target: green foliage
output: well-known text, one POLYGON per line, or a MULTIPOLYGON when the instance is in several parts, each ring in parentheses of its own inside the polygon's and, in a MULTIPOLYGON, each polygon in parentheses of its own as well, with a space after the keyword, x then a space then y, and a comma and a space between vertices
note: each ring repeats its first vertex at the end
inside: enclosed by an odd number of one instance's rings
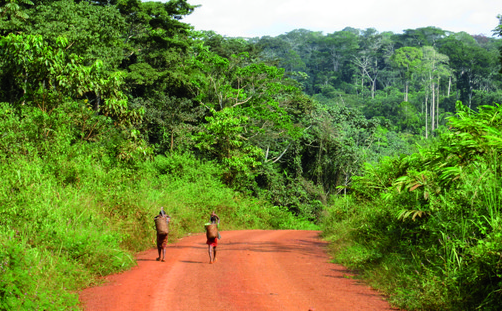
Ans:
POLYGON ((301 29, 273 38, 226 38, 211 32, 197 32, 180 20, 198 7, 181 0, 164 2, 118 1, 24 1, 0 1, 0 231, 0 266, 8 271, 0 282, 0 309, 77 309, 76 290, 96 282, 96 277, 132 267, 132 254, 154 245, 151 218, 164 205, 173 218, 170 239, 201 230, 209 212, 217 210, 225 230, 245 228, 317 229, 316 222, 343 224, 335 229, 325 226, 326 233, 339 234, 338 241, 349 247, 338 256, 343 261, 353 259, 352 267, 363 269, 376 264, 381 274, 398 276, 403 305, 443 309, 472 305, 488 308, 498 296, 500 239, 498 214, 500 133, 497 106, 485 107, 479 104, 498 102, 501 81, 495 61, 498 40, 446 32, 433 27, 407 30, 401 35, 349 28, 326 35, 301 29), (449 119, 450 132, 444 128, 448 111, 452 112, 457 94, 473 107, 480 107, 479 113, 458 105, 457 117, 449 119), (437 136, 415 154, 408 155, 421 134, 437 136), (34 267, 27 273, 19 267, 34 267))
MULTIPOLYGON (((419 122, 413 127, 417 134, 428 136, 433 131, 425 131, 426 127, 435 130, 444 120, 443 111, 454 112, 454 101, 461 100, 473 109, 479 104, 489 104, 474 99, 475 92, 485 92, 494 96, 502 88, 499 58, 500 39, 472 36, 462 32, 458 33, 448 32, 435 27, 426 27, 405 30, 403 34, 381 33, 372 28, 364 30, 349 28, 324 35, 317 32, 300 29, 275 37, 262 37, 257 42, 263 50, 260 54, 264 60, 276 63, 301 84, 305 92, 314 96, 322 95, 330 99, 343 102, 347 105, 353 107, 353 97, 357 98, 357 108, 363 109, 366 117, 384 117, 396 125, 401 126, 397 108, 402 101, 408 102, 417 109, 419 122), (396 89, 402 93, 398 96, 388 93, 387 89, 396 89), (431 116, 436 116, 433 123, 431 116), (300 71, 302 75, 295 75, 300 71)), ((493 102, 501 102, 499 97, 493 102)))
POLYGON ((127 28, 124 18, 114 6, 98 6, 86 1, 77 2, 70 0, 53 1, 39 5, 26 12, 30 17, 27 21, 23 32, 33 35, 41 35, 51 46, 55 45, 58 37, 64 37, 68 40, 65 47, 68 52, 81 56, 85 65, 91 64, 98 60, 102 61, 104 66, 111 69, 119 65, 123 57, 124 41, 121 37, 127 28))
POLYGON ((366 158, 367 154, 366 150, 370 147, 373 141, 373 135, 378 125, 378 120, 366 120, 361 114, 354 110, 338 106, 323 107, 321 106, 307 119, 311 126, 302 139, 304 146, 304 155, 302 155, 302 169, 308 179, 323 187, 326 193, 331 192, 340 185, 348 186, 351 176, 358 172, 359 167, 366 158))
POLYGON ((344 198, 336 201, 334 207, 328 210, 324 223, 328 235, 342 245, 339 250, 338 260, 350 267, 360 269, 376 286, 389 293, 396 304, 407 309, 471 310, 475 309, 496 310, 500 299, 500 287, 502 280, 500 254, 500 226, 501 170, 500 153, 502 149, 499 133, 502 127, 500 120, 501 106, 483 106, 476 112, 457 102, 457 114, 449 118, 450 131, 444 131, 438 139, 420 148, 417 153, 397 158, 388 158, 376 165, 366 165, 363 176, 353 179, 353 196, 343 206, 344 198))
POLYGON ((201 129, 200 119, 205 115, 205 108, 198 106, 191 100, 184 98, 169 97, 164 94, 158 94, 147 99, 139 98, 133 99, 131 106, 142 106, 145 110, 144 119, 141 130, 144 134, 147 141, 156 148, 156 152, 161 154, 168 151, 171 152, 176 151, 180 152, 193 149, 194 143, 191 137, 192 133, 197 132, 201 129))
POLYGON ((311 181, 301 176, 290 175, 286 169, 282 171, 271 164, 266 164, 259 168, 257 176, 255 178, 256 186, 252 189, 258 197, 275 205, 286 208, 295 215, 300 218, 305 218, 315 223, 318 218, 326 201, 326 195, 322 186, 316 185, 311 181))
POLYGON ((263 156, 262 150, 248 143, 244 136, 244 127, 248 121, 247 117, 235 115, 235 109, 225 108, 218 112, 213 109, 213 117, 205 117, 208 122, 205 126, 206 131, 200 133, 193 138, 198 142, 197 147, 214 155, 220 162, 225 169, 225 179, 228 184, 231 184, 238 174, 248 175, 252 174, 253 169, 260 165, 259 159, 263 156))
POLYGON ((48 253, 32 247, 22 238, 20 232, 10 231, 3 231, 0 235, 0 243, 1 247, 0 254, 0 310, 35 310, 39 309, 46 310, 50 309, 55 310, 76 310, 79 303, 78 296, 70 291, 75 288, 70 279, 65 278, 64 273, 69 272, 76 268, 62 258, 57 268, 66 269, 62 271, 57 270, 54 264, 53 259, 48 253))
POLYGON ((416 69, 420 67, 420 64, 423 57, 423 54, 422 50, 412 47, 403 47, 399 49, 391 56, 390 61, 397 67, 404 70, 404 74, 406 78, 412 77, 410 76, 416 69))
POLYGON ((89 67, 81 65, 82 57, 65 53, 65 47, 68 43, 67 38, 59 37, 55 48, 46 43, 41 36, 23 35, 10 35, 6 37, 0 38, 1 53, 2 59, 0 66, 2 70, 2 80, 9 80, 4 89, 7 92, 3 94, 2 99, 20 105, 28 104, 45 112, 49 112, 69 98, 78 99, 83 98, 86 94, 93 93, 98 97, 94 109, 115 119, 118 124, 126 126, 140 122, 143 114, 143 110, 132 111, 127 109, 127 101, 120 90, 122 83, 122 77, 120 72, 108 74, 104 71, 102 62, 98 61, 89 67), (104 100, 100 107, 99 100, 104 100))

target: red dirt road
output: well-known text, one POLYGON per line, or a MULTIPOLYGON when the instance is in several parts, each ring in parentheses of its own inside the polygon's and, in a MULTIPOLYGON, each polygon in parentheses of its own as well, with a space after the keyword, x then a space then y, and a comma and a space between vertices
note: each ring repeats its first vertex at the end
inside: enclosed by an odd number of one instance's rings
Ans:
POLYGON ((184 238, 166 248, 166 262, 156 262, 157 253, 156 248, 142 253, 137 256, 138 265, 130 271, 108 277, 105 285, 87 289, 81 292, 80 298, 86 311, 104 310, 109 311, 192 311, 205 310, 232 311, 263 310, 306 311, 310 309, 315 311, 394 310, 377 292, 351 278, 351 273, 342 266, 330 263, 325 250, 327 243, 318 238, 319 232, 309 231, 270 231, 255 230, 251 231, 224 231, 219 242, 216 263, 210 265, 204 235, 200 234, 184 238))

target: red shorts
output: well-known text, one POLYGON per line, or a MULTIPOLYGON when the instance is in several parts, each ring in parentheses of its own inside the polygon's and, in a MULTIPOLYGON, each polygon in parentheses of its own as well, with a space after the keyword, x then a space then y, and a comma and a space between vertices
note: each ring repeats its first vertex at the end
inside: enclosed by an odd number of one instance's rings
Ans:
POLYGON ((211 238, 207 239, 206 245, 207 243, 208 245, 216 247, 218 242, 217 243, 218 239, 216 238, 211 238))
POLYGON ((168 234, 157 234, 157 248, 160 249, 165 249, 167 247, 168 241, 168 234))

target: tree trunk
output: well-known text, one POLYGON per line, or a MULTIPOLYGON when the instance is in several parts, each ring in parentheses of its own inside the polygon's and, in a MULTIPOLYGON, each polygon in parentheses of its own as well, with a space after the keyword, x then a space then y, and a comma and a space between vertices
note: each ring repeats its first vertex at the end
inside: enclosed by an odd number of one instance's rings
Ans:
POLYGON ((439 108, 440 92, 440 88, 439 83, 440 79, 438 76, 438 81, 437 90, 436 95, 437 93, 436 106, 436 128, 440 127, 439 126, 439 108))
POLYGON ((174 143, 174 130, 172 130, 171 133, 171 144, 170 148, 171 152, 173 151, 174 143))
POLYGON ((434 126, 435 124, 435 86, 433 82, 431 86, 432 91, 432 95, 431 110, 431 135, 435 128, 434 126))
POLYGON ((448 91, 447 96, 449 97, 450 96, 451 84, 451 75, 449 78, 448 91))
POLYGON ((408 102, 408 87, 409 81, 406 81, 405 88, 405 96, 404 101, 407 102, 408 102))
POLYGON ((428 95, 426 92, 425 101, 425 137, 427 140, 428 136, 428 106, 428 95))

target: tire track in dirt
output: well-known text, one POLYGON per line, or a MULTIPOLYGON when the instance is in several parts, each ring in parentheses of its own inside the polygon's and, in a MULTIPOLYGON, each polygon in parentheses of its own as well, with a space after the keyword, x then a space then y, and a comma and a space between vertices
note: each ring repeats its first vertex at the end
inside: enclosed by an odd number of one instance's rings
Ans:
POLYGON ((137 255, 138 265, 129 271, 107 277, 105 285, 86 289, 80 293, 80 299, 86 311, 128 311, 198 311, 227 310, 232 311, 263 310, 306 311, 310 309, 317 311, 386 310, 397 310, 390 307, 383 297, 369 287, 351 278, 352 274, 342 266, 330 263, 330 259, 325 250, 327 243, 319 239, 319 231, 272 230, 223 231, 217 250, 218 261, 214 264, 210 264, 204 234, 191 235, 167 247, 165 262, 156 262, 157 250, 153 249, 137 255))

